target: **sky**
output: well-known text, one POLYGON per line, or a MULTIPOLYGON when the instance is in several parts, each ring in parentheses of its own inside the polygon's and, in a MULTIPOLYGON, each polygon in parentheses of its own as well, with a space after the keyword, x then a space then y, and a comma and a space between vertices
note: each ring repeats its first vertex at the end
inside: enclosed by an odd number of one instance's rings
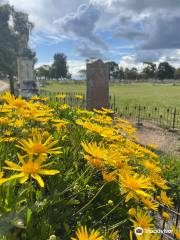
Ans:
POLYGON ((78 74, 78 71, 85 68, 86 59, 93 57, 105 60, 111 60, 115 61, 123 67, 133 67, 142 68, 143 62, 150 61, 157 63, 167 61, 176 67, 180 67, 180 33, 179 29, 180 23, 180 0, 0 0, 0 3, 8 2, 17 9, 28 13, 30 21, 34 23, 35 26, 32 33, 30 41, 30 45, 36 52, 38 60, 37 66, 44 64, 52 64, 54 53, 61 52, 66 54, 70 71, 75 78, 78 74))

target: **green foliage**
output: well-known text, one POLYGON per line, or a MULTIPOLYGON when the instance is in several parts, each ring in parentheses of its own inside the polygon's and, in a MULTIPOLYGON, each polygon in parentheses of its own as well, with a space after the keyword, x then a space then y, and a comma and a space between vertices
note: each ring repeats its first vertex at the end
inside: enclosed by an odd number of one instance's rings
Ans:
POLYGON ((16 70, 16 60, 18 45, 18 40, 17 36, 14 31, 10 28, 8 23, 10 19, 12 11, 12 8, 8 5, 0 5, 0 72, 8 74, 14 74, 16 70))
POLYGON ((160 155, 160 160, 162 165, 163 173, 166 179, 170 182, 176 185, 180 191, 180 157, 176 155, 172 155, 164 154, 162 155, 160 155))
POLYGON ((109 69, 110 75, 110 80, 113 79, 119 79, 119 66, 116 62, 110 61, 112 62, 108 62, 109 69))
MULTIPOLYGON (((20 45, 22 44, 21 39, 24 34, 28 37, 29 37, 29 32, 33 25, 32 24, 28 19, 28 15, 24 13, 16 11, 15 9, 8 4, 4 5, 0 5, 0 70, 1 74, 8 75, 10 80, 10 88, 12 93, 14 93, 14 89, 13 76, 15 76, 17 71, 17 57, 19 52, 19 48, 23 46, 20 45)), ((27 55, 31 57, 35 60, 35 55, 36 54, 31 51, 32 50, 27 48, 26 53, 27 55)))
MULTIPOLYGON (((0 186, 0 222, 1 226, 0 231, 0 239, 15 240, 48 240, 53 234, 60 240, 69 240, 74 233, 77 227, 81 225, 86 225, 90 227, 99 228, 103 229, 106 233, 108 240, 109 232, 112 236, 114 229, 119 231, 124 223, 127 223, 121 232, 122 238, 128 240, 128 235, 129 223, 127 222, 129 217, 127 213, 128 205, 124 205, 122 197, 120 197, 120 190, 117 184, 104 183, 101 172, 87 164, 83 158, 81 145, 81 141, 95 141, 99 138, 86 133, 86 130, 73 124, 69 124, 67 135, 62 141, 63 132, 59 133, 55 132, 53 134, 62 148, 62 154, 52 157, 53 165, 54 169, 60 170, 60 174, 53 176, 46 176, 46 188, 40 189, 33 180, 22 185, 15 181, 0 186), (113 204, 107 204, 110 199, 113 204)), ((6 154, 1 156, 1 165, 4 159, 13 159, 17 152, 17 148, 9 143, 5 144, 0 143, 0 152, 6 154), (8 149, 14 149, 15 150, 8 154, 8 149)), ((70 109, 64 112, 63 118, 73 122, 77 117, 77 112, 70 109)), ((62 118, 61 111, 56 111, 57 117, 62 118)), ((55 107, 56 104, 50 103, 55 107)))
POLYGON ((163 62, 159 64, 157 71, 157 75, 160 80, 168 79, 172 79, 174 78, 175 68, 171 66, 168 62, 163 62))
POLYGON ((54 55, 54 62, 52 66, 52 77, 57 79, 60 78, 66 78, 68 73, 67 61, 67 57, 62 53, 58 53, 54 55))
POLYGON ((36 75, 41 78, 43 78, 41 77, 45 78, 45 80, 50 78, 50 74, 51 68, 49 65, 42 65, 42 66, 36 69, 36 75))
POLYGON ((142 73, 144 78, 147 79, 151 78, 152 79, 156 77, 156 64, 149 62, 144 62, 145 65, 146 63, 146 65, 143 70, 142 73))

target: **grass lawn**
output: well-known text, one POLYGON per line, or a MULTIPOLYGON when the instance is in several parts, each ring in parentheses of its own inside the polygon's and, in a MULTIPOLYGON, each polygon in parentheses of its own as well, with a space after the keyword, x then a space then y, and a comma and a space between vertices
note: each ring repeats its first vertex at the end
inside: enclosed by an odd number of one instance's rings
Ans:
MULTIPOLYGON (((112 96, 116 95, 116 100, 117 106, 133 105, 137 104, 153 106, 172 107, 176 107, 180 109, 180 85, 174 86, 171 84, 159 84, 141 83, 138 83, 134 84, 128 84, 124 85, 116 84, 111 84, 110 87, 110 93, 112 96)), ((56 83, 58 82, 51 84, 41 89, 45 89, 54 92, 74 92, 85 93, 86 91, 86 84, 81 83, 81 84, 70 83, 64 84, 66 83, 56 83)))

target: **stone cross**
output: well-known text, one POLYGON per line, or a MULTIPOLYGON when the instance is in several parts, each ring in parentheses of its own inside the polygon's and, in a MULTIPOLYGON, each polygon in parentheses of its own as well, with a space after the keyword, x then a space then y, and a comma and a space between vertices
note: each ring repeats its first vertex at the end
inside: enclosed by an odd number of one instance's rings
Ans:
POLYGON ((104 63, 102 60, 98 59, 99 60, 95 60, 87 62, 87 109, 90 110, 97 109, 101 109, 102 107, 107 108, 109 107, 109 69, 108 64, 104 63))

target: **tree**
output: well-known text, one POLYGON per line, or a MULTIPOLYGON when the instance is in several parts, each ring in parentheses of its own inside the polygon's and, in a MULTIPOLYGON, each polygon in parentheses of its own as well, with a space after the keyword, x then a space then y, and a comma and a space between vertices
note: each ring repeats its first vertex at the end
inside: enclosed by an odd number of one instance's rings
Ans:
POLYGON ((50 68, 52 68, 48 65, 44 65, 40 66, 40 67, 36 69, 36 75, 41 78, 44 78, 45 80, 50 79, 50 68))
POLYGON ((138 79, 138 72, 137 68, 133 67, 134 68, 130 69, 129 76, 130 79, 134 80, 138 79))
MULTIPOLYGON (((11 93, 14 94, 14 83, 13 78, 17 73, 17 58, 19 49, 20 41, 23 31, 24 31, 28 29, 33 25, 30 23, 28 19, 28 15, 21 12, 19 12, 15 11, 13 7, 12 7, 8 4, 4 4, 6 5, 0 5, 0 72, 4 74, 4 75, 8 75, 10 81, 10 85, 11 93), (9 23, 11 22, 12 24, 9 23)), ((35 54, 29 49, 28 51, 31 56, 35 58, 35 54)))
POLYGON ((60 78, 66 78, 68 73, 67 58, 63 53, 58 53, 54 55, 54 63, 52 65, 52 73, 53 77, 57 79, 60 78))
POLYGON ((152 78, 151 79, 155 78, 156 74, 156 64, 149 62, 144 62, 145 66, 146 65, 143 70, 142 73, 142 74, 145 79, 148 79, 152 78))
POLYGON ((119 66, 116 62, 112 61, 111 61, 109 62, 108 63, 110 76, 110 80, 120 79, 119 78, 119 66))
POLYGON ((123 67, 120 67, 119 72, 119 81, 123 81, 121 80, 125 78, 125 75, 123 67))
POLYGON ((173 79, 174 77, 175 72, 175 68, 172 66, 167 62, 163 62, 159 64, 157 72, 157 75, 160 80, 169 79, 173 79))
POLYGON ((124 72, 125 78, 125 79, 134 80, 136 80, 138 77, 138 72, 136 68, 134 67, 131 69, 127 68, 126 67, 124 72))
POLYGON ((18 45, 17 37, 14 31, 13 32, 9 26, 9 22, 12 11, 12 8, 8 5, 2 5, 4 6, 0 6, 0 72, 4 74, 9 76, 11 92, 14 93, 13 77, 16 72, 16 59, 17 55, 18 45))

